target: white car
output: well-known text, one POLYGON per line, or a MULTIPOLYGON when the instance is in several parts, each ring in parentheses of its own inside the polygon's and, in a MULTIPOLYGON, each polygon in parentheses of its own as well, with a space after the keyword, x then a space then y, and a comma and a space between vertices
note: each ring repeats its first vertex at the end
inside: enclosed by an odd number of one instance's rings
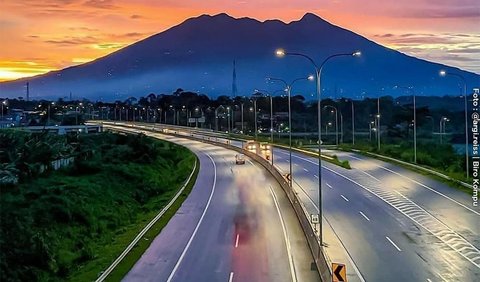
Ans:
POLYGON ((245 155, 243 154, 237 154, 235 157, 235 162, 237 165, 240 164, 245 164, 245 155))

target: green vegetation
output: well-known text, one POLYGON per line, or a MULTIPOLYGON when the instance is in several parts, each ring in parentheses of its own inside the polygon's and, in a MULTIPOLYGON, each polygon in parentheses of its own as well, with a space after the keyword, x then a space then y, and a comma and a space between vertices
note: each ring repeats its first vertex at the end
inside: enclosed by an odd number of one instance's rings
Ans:
MULTIPOLYGON (((464 156, 458 155, 450 144, 445 144, 423 143, 417 143, 417 164, 437 171, 460 181, 466 181, 465 172, 465 161, 464 156)), ((355 149, 366 152, 370 152, 386 156, 414 164, 414 156, 413 145, 408 142, 399 142, 401 141, 388 144, 381 144, 381 148, 379 151, 376 144, 368 143, 360 143, 353 146, 350 144, 343 144, 339 147, 343 150, 348 150, 355 149)))
MULTIPOLYGON (((142 135, 123 135, 107 133, 87 135, 59 136, 44 134, 33 134, 15 131, 0 131, 0 202, 1 206, 0 255, 0 280, 5 281, 90 281, 95 279, 100 271, 106 268, 134 237, 172 197, 191 172, 196 159, 194 155, 184 147, 152 139, 142 135), (52 160, 74 156, 75 160, 71 165, 55 171, 51 167, 52 160)), ((161 219, 145 237, 150 239, 148 245, 173 214, 173 209, 165 219, 161 219)), ((142 240, 141 247, 134 248, 136 252, 146 249, 146 240, 142 240)), ((177 202, 175 210, 187 195, 186 190, 177 202)))

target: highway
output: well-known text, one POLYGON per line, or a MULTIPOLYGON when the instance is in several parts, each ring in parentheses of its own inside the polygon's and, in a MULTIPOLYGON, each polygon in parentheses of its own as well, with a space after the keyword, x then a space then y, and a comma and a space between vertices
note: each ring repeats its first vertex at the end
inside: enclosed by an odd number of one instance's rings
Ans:
MULTIPOLYGON (((478 208, 473 208, 469 195, 430 178, 394 165, 356 154, 335 151, 329 153, 337 154, 341 160, 348 159, 353 169, 348 170, 324 161, 322 165, 322 183, 324 220, 329 223, 347 251, 361 281, 480 281, 479 221, 480 215, 478 208)), ((318 205, 318 159, 293 151, 292 160, 294 187, 309 213, 316 213, 318 205)), ((289 170, 289 154, 287 150, 274 148, 274 161, 278 169, 285 173, 289 170)), ((241 146, 241 142, 233 141, 232 145, 241 146)), ((188 135, 190 133, 178 131, 177 133, 188 135)))
MULTIPOLYGON (((394 165, 382 163, 392 172, 372 165, 377 162, 366 158, 351 163, 353 170, 347 170, 323 161, 322 177, 323 201, 324 215, 339 237, 356 265, 365 281, 478 281, 480 277, 480 254, 477 247, 479 235, 479 213, 468 207, 468 195, 459 193, 453 189, 440 184, 423 176, 413 176, 413 171, 406 174, 394 165), (408 177, 420 184, 414 182, 403 177, 408 177), (423 185, 424 178, 429 179, 423 185)), ((293 177, 308 209, 315 212, 318 199, 317 159, 293 152, 293 177)), ((288 152, 284 150, 275 150, 277 164, 282 171, 288 171, 288 152)), ((341 160, 343 155, 339 154, 341 160)))
MULTIPOLYGON (((171 220, 127 275, 123 281, 302 281, 319 281, 318 272, 311 270, 312 257, 297 218, 281 188, 265 169, 247 159, 245 165, 235 165, 234 158, 236 152, 220 147, 180 138, 144 131, 148 135, 186 146, 196 154, 200 161, 200 169, 197 180, 189 196, 171 220)), ((122 129, 132 132, 141 132, 136 129, 122 129)))

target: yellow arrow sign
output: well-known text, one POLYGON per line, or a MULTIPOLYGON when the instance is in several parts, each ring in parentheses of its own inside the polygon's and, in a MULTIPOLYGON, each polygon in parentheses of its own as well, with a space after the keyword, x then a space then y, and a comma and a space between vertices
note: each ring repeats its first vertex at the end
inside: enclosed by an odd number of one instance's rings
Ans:
POLYGON ((333 263, 332 264, 332 271, 333 273, 332 278, 332 282, 347 282, 346 272, 346 268, 345 264, 333 263))

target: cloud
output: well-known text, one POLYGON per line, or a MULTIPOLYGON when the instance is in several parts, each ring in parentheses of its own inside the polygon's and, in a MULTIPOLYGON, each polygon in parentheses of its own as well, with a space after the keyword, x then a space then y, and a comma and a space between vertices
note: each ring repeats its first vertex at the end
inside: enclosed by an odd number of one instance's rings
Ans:
POLYGON ((96 28, 82 27, 70 27, 69 30, 76 31, 80 31, 95 32, 100 30, 96 28))
POLYGON ((426 44, 430 45, 439 44, 448 45, 457 44, 465 44, 477 41, 478 43, 480 36, 472 34, 468 34, 442 33, 437 34, 427 33, 417 33, 395 34, 388 33, 386 34, 377 34, 373 36, 380 39, 385 43, 397 45, 419 45, 426 44))
POLYGON ((130 18, 133 19, 137 19, 144 18, 140 15, 134 14, 135 15, 131 15, 130 18))
POLYGON ((393 34, 389 33, 385 34, 375 34, 374 37, 385 38, 389 38, 394 36, 393 34))
POLYGON ((433 8, 428 8, 415 10, 405 11, 399 15, 402 17, 409 18, 433 18, 437 19, 444 18, 476 18, 480 17, 480 10, 478 6, 474 7, 462 6, 463 7, 433 8))
POLYGON ((68 37, 64 39, 56 39, 48 40, 44 41, 45 43, 59 45, 67 46, 68 45, 75 45, 90 44, 98 42, 99 41, 95 38, 91 36, 88 36, 84 37, 68 37))
POLYGON ((84 5, 87 6, 100 9, 115 9, 118 7, 114 5, 114 1, 112 0, 89 0, 85 2, 84 5))
POLYGON ((96 49, 118 49, 123 47, 127 44, 117 43, 103 43, 99 44, 95 44, 94 47, 96 49))

